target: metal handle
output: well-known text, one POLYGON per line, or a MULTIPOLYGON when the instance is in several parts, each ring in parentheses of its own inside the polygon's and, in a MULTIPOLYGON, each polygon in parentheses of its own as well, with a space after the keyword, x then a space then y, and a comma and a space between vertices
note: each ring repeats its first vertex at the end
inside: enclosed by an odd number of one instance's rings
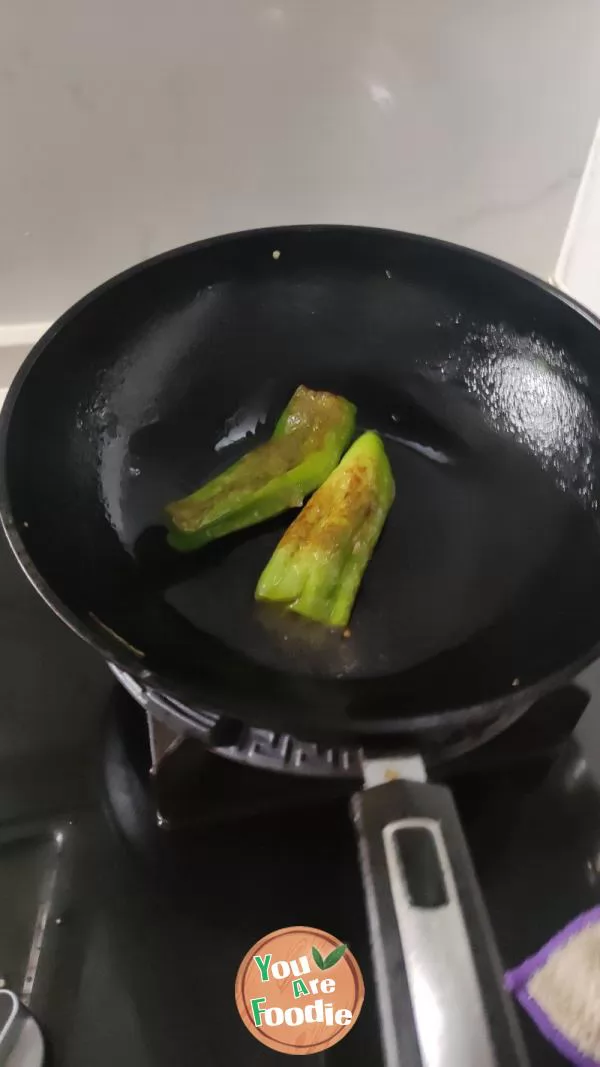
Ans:
POLYGON ((44 1056, 44 1041, 37 1022, 12 991, 0 988, 0 1067, 42 1067, 44 1056))
POLYGON ((502 974, 493 935, 451 793, 447 788, 424 782, 398 780, 366 789, 353 797, 352 808, 359 839, 359 847, 376 976, 385 1063, 387 1067, 523 1067, 527 1061, 516 1019, 502 984, 502 974))

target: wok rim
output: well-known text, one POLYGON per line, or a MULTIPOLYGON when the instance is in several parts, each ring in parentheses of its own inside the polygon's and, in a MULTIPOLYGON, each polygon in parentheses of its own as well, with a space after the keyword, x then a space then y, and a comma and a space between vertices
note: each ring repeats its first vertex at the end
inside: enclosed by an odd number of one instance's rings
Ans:
MULTIPOLYGON (((188 688, 169 676, 152 670, 122 640, 77 614, 56 594, 37 568, 22 539, 13 513, 7 481, 7 445, 12 413, 30 371, 64 327, 74 320, 87 306, 125 281, 160 263, 219 245, 268 236, 280 240, 291 234, 359 234, 407 243, 460 255, 470 261, 495 267, 546 294, 586 321, 598 331, 600 345, 600 318, 571 297, 548 282, 498 258, 453 242, 390 228, 337 224, 300 225, 261 227, 218 235, 181 245, 144 260, 118 273, 92 289, 64 312, 35 344, 17 372, 10 386, 0 414, 0 522, 16 560, 33 587, 58 618, 89 645, 101 653, 104 659, 125 671, 143 688, 183 703, 192 716, 203 713, 232 719, 232 714, 210 703, 190 702, 188 688)), ((364 721, 354 730, 351 725, 341 733, 325 729, 322 735, 311 730, 309 740, 333 738, 361 744, 361 739, 393 739, 394 735, 420 735, 444 727, 477 727, 489 718, 495 718, 510 707, 513 711, 510 721, 552 690, 572 679, 600 655, 600 634, 598 641, 577 659, 529 686, 492 700, 459 708, 449 708, 372 721, 366 730, 364 721)), ((243 711, 238 718, 254 726, 273 727, 273 718, 267 714, 262 721, 243 711)), ((284 721, 286 710, 277 713, 284 721)))

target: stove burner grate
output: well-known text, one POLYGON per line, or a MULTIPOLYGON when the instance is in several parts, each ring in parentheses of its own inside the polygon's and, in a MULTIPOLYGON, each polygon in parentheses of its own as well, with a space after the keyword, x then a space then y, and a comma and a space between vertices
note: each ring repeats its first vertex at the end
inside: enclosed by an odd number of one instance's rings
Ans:
MULTIPOLYGON (((217 715, 206 712, 194 716, 193 733, 208 750, 235 762, 247 764, 261 770, 269 770, 315 777, 358 779, 362 777, 360 750, 347 746, 328 746, 298 740, 290 735, 261 728, 243 727, 233 739, 226 736, 227 730, 220 731, 224 737, 219 741, 219 720, 217 715)), ((147 715, 153 767, 157 767, 166 756, 174 751, 185 737, 190 715, 184 705, 172 699, 143 688, 125 672, 111 664, 111 669, 118 680, 135 700, 143 707, 147 715)))

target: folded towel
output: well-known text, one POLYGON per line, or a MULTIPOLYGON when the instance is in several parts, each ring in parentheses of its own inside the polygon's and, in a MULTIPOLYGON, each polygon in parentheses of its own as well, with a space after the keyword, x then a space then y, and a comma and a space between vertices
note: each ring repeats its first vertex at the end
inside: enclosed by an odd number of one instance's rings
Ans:
POLYGON ((505 987, 513 993, 547 1039, 567 1058, 580 1067, 600 1067, 600 906, 581 915, 570 923, 533 956, 505 975, 505 987))

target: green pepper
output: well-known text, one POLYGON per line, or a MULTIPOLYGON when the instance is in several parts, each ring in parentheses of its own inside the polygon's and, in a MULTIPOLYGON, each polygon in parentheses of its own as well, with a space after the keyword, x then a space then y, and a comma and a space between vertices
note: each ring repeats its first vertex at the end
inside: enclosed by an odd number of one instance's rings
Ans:
POLYGON ((258 600, 281 602, 289 609, 315 621, 334 627, 347 626, 363 575, 374 550, 395 495, 395 485, 390 465, 381 438, 370 430, 357 439, 336 468, 313 496, 285 533, 260 578, 254 594, 258 600))
POLYGON ((209 542, 272 517, 291 507, 300 507, 307 495, 321 485, 337 464, 353 433, 356 407, 344 398, 327 392, 312 391, 300 385, 279 419, 270 440, 254 449, 222 473, 187 497, 169 504, 165 509, 170 530, 168 540, 172 547, 183 552, 197 549, 209 542))

